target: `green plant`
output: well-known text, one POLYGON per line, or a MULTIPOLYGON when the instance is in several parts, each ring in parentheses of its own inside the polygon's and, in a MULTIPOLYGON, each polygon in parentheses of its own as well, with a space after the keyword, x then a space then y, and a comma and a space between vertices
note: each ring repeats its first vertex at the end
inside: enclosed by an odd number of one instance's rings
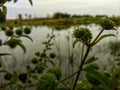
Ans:
MULTIPOLYGON (((114 36, 116 35, 112 34, 109 34, 101 35, 103 31, 107 29, 108 30, 110 30, 114 28, 114 24, 110 22, 112 21, 111 20, 105 19, 101 24, 102 29, 96 37, 95 39, 92 38, 92 34, 89 30, 88 28, 79 28, 79 27, 75 30, 73 31, 73 35, 75 39, 74 44, 73 42, 73 46, 74 48, 77 42, 81 42, 83 44, 82 49, 83 47, 82 51, 83 50, 81 55, 82 55, 80 60, 81 62, 79 66, 79 67, 78 71, 77 71, 71 75, 64 79, 60 80, 60 82, 61 82, 71 77, 77 73, 77 75, 74 83, 73 88, 72 90, 75 90, 77 82, 79 78, 79 76, 81 72, 81 71, 85 71, 87 73, 86 75, 88 76, 85 76, 93 79, 98 82, 107 90, 112 90, 111 85, 111 84, 104 74, 103 75, 95 69, 99 69, 98 65, 94 64, 90 64, 98 59, 95 59, 97 58, 92 57, 89 59, 87 59, 89 53, 91 49, 95 45, 103 39, 107 37, 114 36), (86 45, 86 52, 84 52, 85 48, 84 50, 85 47, 86 45)), ((92 82, 90 81, 92 80, 88 79, 89 82, 92 82)))
MULTIPOLYGON (((100 68, 97 63, 94 62, 98 59, 94 56, 90 58, 87 58, 92 47, 105 38, 111 36, 116 36, 113 34, 108 34, 102 35, 103 30, 109 30, 114 29, 114 24, 111 20, 107 19, 103 19, 100 25, 102 29, 95 39, 94 37, 94 40, 92 34, 88 28, 76 28, 73 33, 73 36, 75 40, 73 44, 73 48, 78 42, 82 43, 82 50, 80 62, 78 69, 78 70, 71 75, 64 79, 61 79, 61 69, 55 66, 55 64, 53 60, 56 56, 55 53, 49 51, 51 50, 53 45, 52 40, 53 40, 55 36, 52 30, 52 33, 47 35, 47 37, 46 37, 48 40, 42 43, 46 46, 45 47, 42 52, 37 51, 32 59, 31 57, 31 63, 26 66, 26 71, 24 72, 1 70, 0 72, 5 73, 4 75, 5 83, 1 83, 0 88, 2 89, 6 89, 10 88, 12 90, 24 90, 29 87, 32 86, 36 87, 37 90, 65 90, 63 89, 67 90, 66 88, 62 88, 58 87, 58 84, 62 82, 69 90, 71 90, 71 87, 70 87, 63 82, 64 80, 68 79, 77 74, 72 90, 102 90, 100 89, 107 90, 113 90, 120 89, 120 74, 119 70, 115 69, 116 70, 110 73, 106 73, 100 69, 100 68), (81 81, 81 83, 77 83, 80 75, 82 71, 86 71, 86 80, 81 81), (47 64, 52 64, 52 68, 49 69, 49 65, 47 64)), ((1 31, 5 32, 6 37, 5 41, 1 39, 0 40, 0 46, 4 45, 8 46, 13 49, 14 49, 18 46, 19 46, 23 49, 24 53, 27 51, 25 46, 20 38, 23 37, 27 38, 33 41, 31 37, 27 35, 31 33, 31 28, 27 26, 28 27, 22 27, 22 17, 19 13, 20 27, 14 30, 14 28, 10 26, 11 27, 1 27, 1 31)), ((12 0, 1 0, 0 3, 0 7, 2 6, 2 9, 0 9, 0 13, 3 19, 4 22, 5 20, 6 12, 7 8, 3 5, 6 2, 12 0)), ((64 22, 61 21, 57 21, 61 24, 60 25, 68 23, 73 24, 73 22, 66 19, 64 22)), ((10 55, 12 54, 6 53, 1 53, 0 56, 10 55)), ((86 24, 90 21, 85 18, 82 20, 85 21, 85 25, 86 24)), ((116 54, 116 49, 109 47, 114 50, 113 54, 117 55, 116 54)), ((29 1, 32 6, 32 0, 29 0, 29 1)), ((15 3, 18 0, 14 0, 15 3)), ((68 18, 70 16, 68 15, 67 15, 68 18)), ((65 17, 67 17, 66 16, 62 16, 65 17)))
POLYGON ((57 78, 58 81, 61 77, 62 73, 61 74, 61 69, 57 67, 53 67, 49 69, 48 72, 55 74, 55 75, 57 78))
POLYGON ((38 80, 37 85, 37 90, 56 90, 57 86, 57 80, 56 76, 52 73, 47 73, 43 74, 38 80))

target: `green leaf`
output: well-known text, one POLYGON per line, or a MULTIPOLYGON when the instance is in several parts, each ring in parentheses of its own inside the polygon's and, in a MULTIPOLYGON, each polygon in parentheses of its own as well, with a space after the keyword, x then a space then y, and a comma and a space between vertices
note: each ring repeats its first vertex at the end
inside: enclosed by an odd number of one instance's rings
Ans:
POLYGON ((5 16, 7 13, 7 7, 6 6, 2 6, 2 12, 5 16))
POLYGON ((18 77, 17 72, 14 71, 13 74, 13 76, 9 82, 9 85, 14 84, 18 81, 18 77))
POLYGON ((93 56, 92 57, 87 60, 86 60, 85 64, 89 64, 97 60, 99 58, 97 58, 93 56))
POLYGON ((73 43, 73 49, 78 41, 79 42, 80 41, 76 39, 73 43))
POLYGON ((22 37, 26 37, 27 38, 33 42, 33 40, 30 36, 26 35, 21 35, 22 37))
POLYGON ((103 35, 94 42, 93 41, 92 46, 96 44, 105 38, 112 36, 116 37, 115 36, 114 34, 106 34, 104 35, 103 35))
POLYGON ((92 68, 88 67, 89 68, 85 68, 84 71, 93 77, 100 81, 103 86, 104 86, 105 90, 112 90, 111 83, 110 82, 105 75, 97 70, 96 70, 92 68))
POLYGON ((12 54, 6 53, 0 53, 0 56, 10 55, 12 54))
POLYGON ((30 4, 33 5, 33 4, 32 0, 29 0, 30 4))
POLYGON ((17 43, 17 45, 19 45, 23 50, 25 55, 26 51, 26 47, 21 43, 17 43))

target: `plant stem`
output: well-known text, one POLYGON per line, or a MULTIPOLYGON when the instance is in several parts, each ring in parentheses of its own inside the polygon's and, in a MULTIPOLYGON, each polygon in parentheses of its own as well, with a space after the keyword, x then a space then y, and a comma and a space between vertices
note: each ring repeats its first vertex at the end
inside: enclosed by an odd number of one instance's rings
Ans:
POLYGON ((63 79, 59 80, 59 84, 60 83, 70 78, 76 74, 80 69, 78 69, 78 70, 74 72, 74 73, 63 79))
POLYGON ((81 61, 81 63, 79 67, 80 70, 78 71, 75 82, 73 88, 73 90, 75 90, 76 85, 79 78, 79 76, 81 72, 86 59, 92 46, 92 44, 94 44, 99 37, 102 33, 104 30, 103 28, 96 37, 91 44, 91 45, 87 46, 87 49, 85 55, 81 61))
POLYGON ((84 52, 84 44, 82 44, 82 48, 81 57, 81 63, 83 58, 84 52))
POLYGON ((104 30, 103 28, 96 37, 92 43, 93 45, 96 40, 97 40, 104 30))
POLYGON ((89 47, 88 45, 85 55, 81 61, 81 63, 79 67, 79 72, 78 70, 77 74, 73 88, 73 90, 75 90, 76 85, 79 78, 79 76, 81 72, 85 61, 89 53, 91 46, 89 47))

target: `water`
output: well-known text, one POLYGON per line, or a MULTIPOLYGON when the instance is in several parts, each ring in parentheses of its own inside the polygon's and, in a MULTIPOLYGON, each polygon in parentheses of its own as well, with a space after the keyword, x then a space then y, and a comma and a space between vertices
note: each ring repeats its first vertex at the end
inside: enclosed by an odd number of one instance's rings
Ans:
MULTIPOLYGON (((32 42, 29 40, 25 38, 22 38, 23 42, 25 45, 27 49, 27 50, 26 54, 23 54, 23 52, 21 48, 19 47, 13 50, 6 46, 1 47, 0 49, 0 53, 4 52, 8 52, 14 54, 11 56, 5 56, 1 58, 3 59, 2 62, 4 63, 4 67, 10 69, 16 69, 20 72, 24 71, 24 66, 27 66, 28 63, 30 63, 30 59, 33 57, 35 52, 42 51, 44 48, 44 44, 43 46, 42 42, 48 39, 46 39, 47 34, 52 32, 53 29, 49 28, 46 26, 42 26, 38 27, 32 27, 32 32, 30 35, 34 41, 32 42)), ((76 70, 78 68, 80 60, 81 44, 77 44, 75 48, 72 48, 72 41, 73 43, 72 33, 74 29, 74 27, 71 27, 71 28, 63 30, 54 30, 54 34, 56 35, 55 39, 53 40, 55 45, 53 46, 53 50, 50 52, 55 52, 57 56, 55 61, 56 65, 62 68, 63 76, 63 77, 70 74, 76 70)), ((88 57, 95 56, 99 57, 99 59, 97 62, 101 67, 103 69, 108 66, 107 70, 111 70, 111 67, 109 66, 113 60, 110 55, 110 51, 107 47, 107 43, 112 40, 113 41, 119 41, 120 39, 120 32, 118 27, 118 31, 107 30, 102 33, 105 34, 111 33, 116 35, 116 37, 112 37, 106 38, 106 39, 102 41, 94 47, 88 57), (109 62, 108 64, 108 60, 109 58, 109 62)), ((86 27, 90 29, 90 30, 93 34, 93 38, 97 37, 96 36, 100 31, 100 27, 94 24, 86 26, 82 25, 79 27, 86 27)), ((0 32, 0 37, 5 40, 4 33, 0 32)))

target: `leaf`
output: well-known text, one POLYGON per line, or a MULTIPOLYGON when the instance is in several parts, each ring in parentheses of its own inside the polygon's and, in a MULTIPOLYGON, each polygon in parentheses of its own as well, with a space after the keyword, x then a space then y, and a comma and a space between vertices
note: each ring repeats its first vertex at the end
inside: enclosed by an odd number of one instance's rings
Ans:
POLYGON ((96 44, 105 38, 112 36, 116 37, 115 36, 114 34, 106 34, 104 35, 103 35, 94 42, 93 41, 92 46, 96 44))
POLYGON ((0 56, 10 55, 12 54, 6 53, 0 53, 0 56))
POLYGON ((33 4, 32 0, 29 0, 30 4, 33 5, 33 4))
POLYGON ((80 41, 76 39, 73 43, 73 49, 78 41, 79 42, 80 41))
POLYGON ((2 12, 5 16, 7 13, 7 7, 6 6, 2 6, 2 12))
POLYGON ((21 43, 17 43, 17 45, 19 45, 23 50, 25 55, 26 51, 26 47, 21 43))
POLYGON ((105 78, 105 75, 98 71, 92 68, 88 67, 84 69, 84 71, 93 77, 100 81, 103 86, 104 86, 105 90, 112 90, 111 84, 109 80, 108 80, 106 76, 105 78))
POLYGON ((85 63, 85 64, 89 64, 97 60, 99 58, 97 58, 93 56, 92 57, 88 59, 85 63))
POLYGON ((14 84, 18 81, 18 77, 17 72, 14 71, 13 74, 13 76, 9 82, 9 85, 14 84))
POLYGON ((29 36, 25 35, 21 35, 22 37, 26 37, 27 38, 33 42, 33 39, 29 36))

